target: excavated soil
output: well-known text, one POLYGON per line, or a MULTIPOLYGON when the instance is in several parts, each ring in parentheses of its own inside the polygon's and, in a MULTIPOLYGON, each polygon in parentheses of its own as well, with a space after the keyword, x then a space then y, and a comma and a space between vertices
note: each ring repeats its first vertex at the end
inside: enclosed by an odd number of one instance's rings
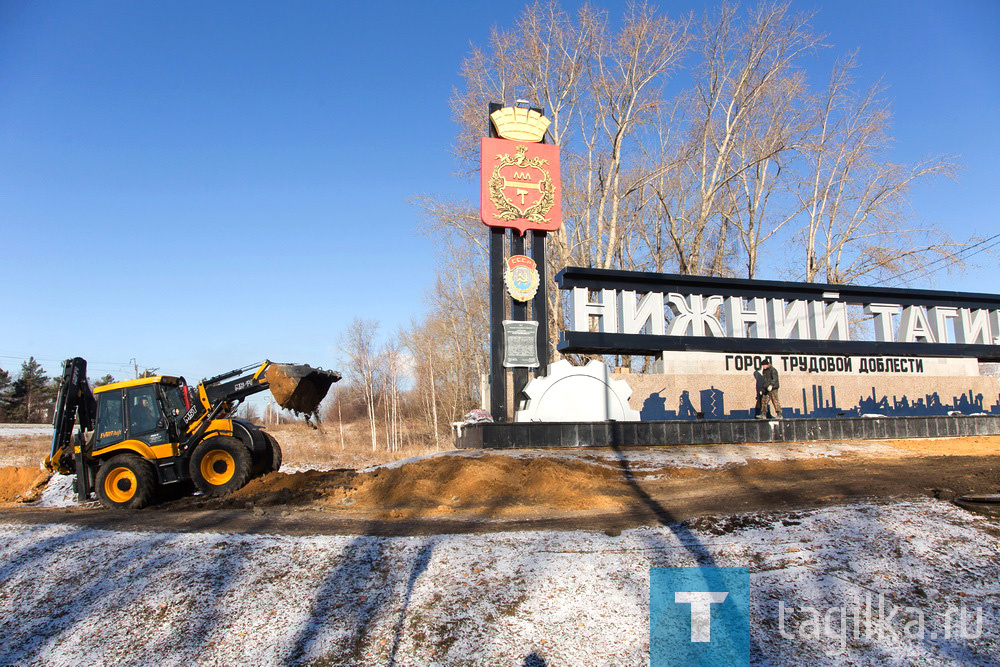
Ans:
MULTIPOLYGON (((523 515, 526 510, 545 511, 576 510, 621 510, 633 492, 621 470, 580 461, 540 457, 529 459, 486 454, 478 457, 442 456, 411 462, 395 468, 379 468, 361 472, 352 470, 316 471, 289 474, 273 473, 254 480, 231 496, 220 499, 188 498, 177 502, 208 508, 235 508, 289 506, 346 510, 354 512, 375 510, 389 518, 404 518, 410 516, 449 516, 457 512, 500 517, 523 515)), ((699 473, 693 469, 671 469, 669 473, 680 477, 699 473)))
POLYGON ((922 455, 979 456, 1000 455, 1000 436, 968 436, 951 438, 931 439, 893 440, 884 441, 886 445, 898 449, 922 455))
POLYGON ((996 455, 1000 453, 1000 437, 967 438, 891 442, 899 456, 884 448, 870 454, 849 454, 831 459, 805 458, 787 461, 752 460, 742 464, 710 468, 646 466, 636 469, 579 451, 576 458, 561 455, 521 457, 487 453, 436 456, 391 466, 361 471, 347 469, 293 473, 273 473, 254 480, 233 495, 223 498, 187 497, 158 506, 165 510, 251 510, 258 514, 302 510, 330 511, 340 517, 373 518, 392 521, 422 518, 443 519, 525 519, 585 513, 608 514, 661 508, 679 500, 714 497, 724 504, 746 503, 766 505, 816 501, 825 498, 918 494, 950 500, 964 493, 1000 490, 1000 472, 996 455))
POLYGON ((5 466, 0 468, 0 504, 7 504, 23 502, 30 502, 37 500, 51 474, 47 471, 37 467, 5 466))

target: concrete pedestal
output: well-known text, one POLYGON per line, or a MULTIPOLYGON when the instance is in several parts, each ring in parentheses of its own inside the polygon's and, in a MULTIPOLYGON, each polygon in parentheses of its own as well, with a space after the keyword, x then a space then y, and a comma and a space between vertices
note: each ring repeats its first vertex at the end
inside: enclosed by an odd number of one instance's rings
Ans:
POLYGON ((824 441, 953 437, 979 435, 1000 435, 1000 415, 980 415, 976 416, 954 416, 800 419, 769 420, 743 419, 622 422, 578 422, 481 423, 466 425, 456 432, 456 448, 463 449, 617 447, 824 441))

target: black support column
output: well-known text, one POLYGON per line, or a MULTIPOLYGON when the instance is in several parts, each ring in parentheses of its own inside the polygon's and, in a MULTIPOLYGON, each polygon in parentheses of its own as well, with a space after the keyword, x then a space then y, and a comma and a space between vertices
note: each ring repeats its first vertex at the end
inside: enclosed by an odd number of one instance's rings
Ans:
POLYGON ((505 230, 501 228, 490 228, 489 260, 490 306, 490 333, 491 343, 490 366, 490 412, 496 422, 505 422, 507 418, 507 400, 506 371, 503 365, 503 327, 502 322, 505 316, 505 293, 502 269, 504 262, 504 242, 505 230))
MULTIPOLYGON (((528 369, 523 367, 516 367, 512 369, 513 375, 513 407, 515 411, 519 408, 522 397, 522 393, 527 383, 528 377, 528 369)), ((511 320, 518 321, 527 321, 527 303, 511 299, 511 320)), ((511 256, 525 254, 525 237, 519 234, 517 230, 511 230, 511 256)))
MULTIPOLYGON (((495 422, 507 422, 507 397, 506 370, 503 365, 503 322, 506 312, 506 297, 503 277, 505 234, 506 230, 502 228, 490 227, 489 259, 490 309, 490 336, 491 340, 490 369, 490 412, 495 422)), ((500 138, 489 115, 503 107, 499 104, 489 103, 487 121, 488 129, 488 136, 492 138, 500 138)))
POLYGON ((535 373, 538 377, 546 374, 549 361, 549 351, 547 283, 545 245, 547 233, 542 231, 533 231, 531 252, 539 275, 539 288, 532 302, 532 316, 538 323, 538 357, 540 366, 535 373))

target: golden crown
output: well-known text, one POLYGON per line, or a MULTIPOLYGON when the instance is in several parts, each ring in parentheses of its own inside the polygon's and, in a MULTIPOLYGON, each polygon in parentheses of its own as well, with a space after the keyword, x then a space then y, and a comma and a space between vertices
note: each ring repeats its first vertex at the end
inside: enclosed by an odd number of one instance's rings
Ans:
POLYGON ((490 116, 498 134, 503 138, 516 141, 541 142, 550 123, 548 119, 535 110, 528 109, 523 107, 504 107, 490 114, 490 116))

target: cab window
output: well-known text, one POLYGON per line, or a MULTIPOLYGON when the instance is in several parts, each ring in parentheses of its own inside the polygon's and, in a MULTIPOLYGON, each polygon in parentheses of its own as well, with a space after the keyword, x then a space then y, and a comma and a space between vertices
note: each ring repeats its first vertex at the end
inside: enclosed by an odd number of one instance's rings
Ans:
POLYGON ((182 387, 177 385, 161 384, 160 386, 163 396, 165 408, 168 416, 173 417, 183 415, 187 410, 184 400, 182 387))
POLYGON ((160 416, 154 385, 129 388, 127 401, 129 418, 130 435, 133 436, 155 430, 160 416))
POLYGON ((96 447, 99 448, 123 440, 123 407, 122 392, 113 390, 98 394, 98 422, 96 432, 96 447))

